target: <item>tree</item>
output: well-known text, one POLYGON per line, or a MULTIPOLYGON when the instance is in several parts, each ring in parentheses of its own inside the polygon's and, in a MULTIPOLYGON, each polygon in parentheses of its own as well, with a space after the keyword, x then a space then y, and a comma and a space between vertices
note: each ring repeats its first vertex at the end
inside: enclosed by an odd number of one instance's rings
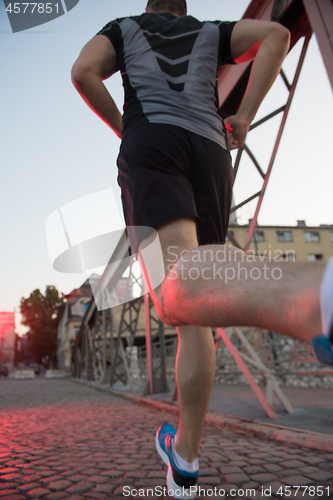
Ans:
POLYGON ((44 295, 37 289, 32 292, 28 298, 21 297, 20 308, 23 319, 21 323, 30 328, 27 334, 28 352, 35 362, 41 363, 43 357, 48 355, 50 359, 56 354, 57 348, 57 320, 58 312, 63 302, 64 296, 53 286, 47 286, 44 295))

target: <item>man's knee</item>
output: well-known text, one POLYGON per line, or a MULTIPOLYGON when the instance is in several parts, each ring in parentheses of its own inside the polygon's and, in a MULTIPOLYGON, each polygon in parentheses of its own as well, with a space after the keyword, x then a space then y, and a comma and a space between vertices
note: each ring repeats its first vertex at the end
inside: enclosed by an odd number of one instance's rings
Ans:
POLYGON ((179 272, 179 267, 181 263, 181 259, 180 258, 176 265, 169 271, 160 288, 159 293, 155 295, 155 307, 159 318, 163 323, 174 327, 187 325, 191 325, 188 312, 189 312, 190 304, 193 303, 195 292, 193 285, 188 279, 179 272))

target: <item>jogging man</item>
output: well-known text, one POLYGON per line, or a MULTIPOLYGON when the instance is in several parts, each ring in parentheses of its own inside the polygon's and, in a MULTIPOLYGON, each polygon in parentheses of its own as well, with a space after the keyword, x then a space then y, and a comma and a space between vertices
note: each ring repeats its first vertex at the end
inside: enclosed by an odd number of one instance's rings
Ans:
MULTIPOLYGON (((147 226, 157 230, 163 254, 166 277, 160 287, 149 289, 160 318, 164 323, 178 327, 179 343, 176 372, 181 415, 178 430, 165 423, 156 434, 156 446, 161 457, 168 466, 167 487, 178 491, 176 498, 195 498, 194 486, 199 475, 198 452, 215 373, 215 353, 211 327, 240 325, 259 326, 308 341, 322 332, 316 346, 323 349, 324 360, 333 363, 333 354, 329 338, 332 327, 333 305, 333 260, 325 267, 324 263, 280 263, 281 279, 246 279, 246 271, 265 265, 268 273, 278 266, 276 262, 248 262, 241 251, 224 245, 228 224, 231 201, 232 172, 229 149, 241 148, 261 102, 277 77, 289 47, 289 31, 278 23, 249 20, 236 22, 201 22, 187 14, 186 0, 149 0, 144 15, 111 20, 83 49, 72 70, 73 83, 86 102, 123 141, 117 160, 125 220, 128 227, 147 226), (253 60, 251 75, 243 101, 236 115, 226 119, 228 134, 218 112, 217 77, 221 65, 249 61, 253 60), (102 81, 117 71, 121 71, 125 93, 124 117, 120 113, 102 81), (240 261, 244 270, 242 276, 236 275, 240 261), (227 274, 235 279, 226 280, 227 274)), ((141 255, 141 265, 149 285, 156 270, 154 259, 147 260, 141 255)), ((140 250, 146 242, 139 239, 140 250)))

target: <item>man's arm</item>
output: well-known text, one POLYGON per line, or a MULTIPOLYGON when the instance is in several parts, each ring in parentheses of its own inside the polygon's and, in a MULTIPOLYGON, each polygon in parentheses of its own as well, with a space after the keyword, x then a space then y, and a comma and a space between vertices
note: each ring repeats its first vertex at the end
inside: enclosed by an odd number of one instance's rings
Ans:
POLYGON ((108 125, 112 128, 119 138, 121 138, 122 128, 122 116, 113 100, 102 81, 110 77, 117 69, 117 56, 114 47, 108 38, 103 35, 96 35, 93 39, 88 42, 82 50, 72 69, 72 82, 82 97, 92 110, 108 125))
POLYGON ((253 60, 252 68, 248 84, 244 98, 236 115, 227 118, 225 122, 228 132, 228 138, 230 149, 236 149, 243 145, 251 123, 255 116, 263 99, 273 84, 280 71, 284 59, 288 51, 290 42, 290 31, 278 23, 252 20, 241 20, 234 27, 231 38, 231 53, 233 58, 236 63, 240 63, 253 60))

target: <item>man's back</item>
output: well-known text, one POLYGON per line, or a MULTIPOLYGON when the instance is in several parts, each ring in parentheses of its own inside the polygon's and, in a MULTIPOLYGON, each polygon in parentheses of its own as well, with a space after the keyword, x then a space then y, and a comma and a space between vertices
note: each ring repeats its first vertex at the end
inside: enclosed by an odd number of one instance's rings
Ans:
POLYGON ((123 138, 136 127, 146 123, 160 123, 176 125, 213 140, 226 149, 225 135, 222 120, 218 113, 217 80, 218 71, 222 64, 231 61, 230 48, 230 36, 235 23, 211 22, 202 22, 190 16, 177 17, 169 13, 147 13, 142 15, 118 19, 107 24, 100 33, 108 37, 111 41, 117 53, 118 67, 122 74, 125 91, 125 99, 123 129, 123 138))

